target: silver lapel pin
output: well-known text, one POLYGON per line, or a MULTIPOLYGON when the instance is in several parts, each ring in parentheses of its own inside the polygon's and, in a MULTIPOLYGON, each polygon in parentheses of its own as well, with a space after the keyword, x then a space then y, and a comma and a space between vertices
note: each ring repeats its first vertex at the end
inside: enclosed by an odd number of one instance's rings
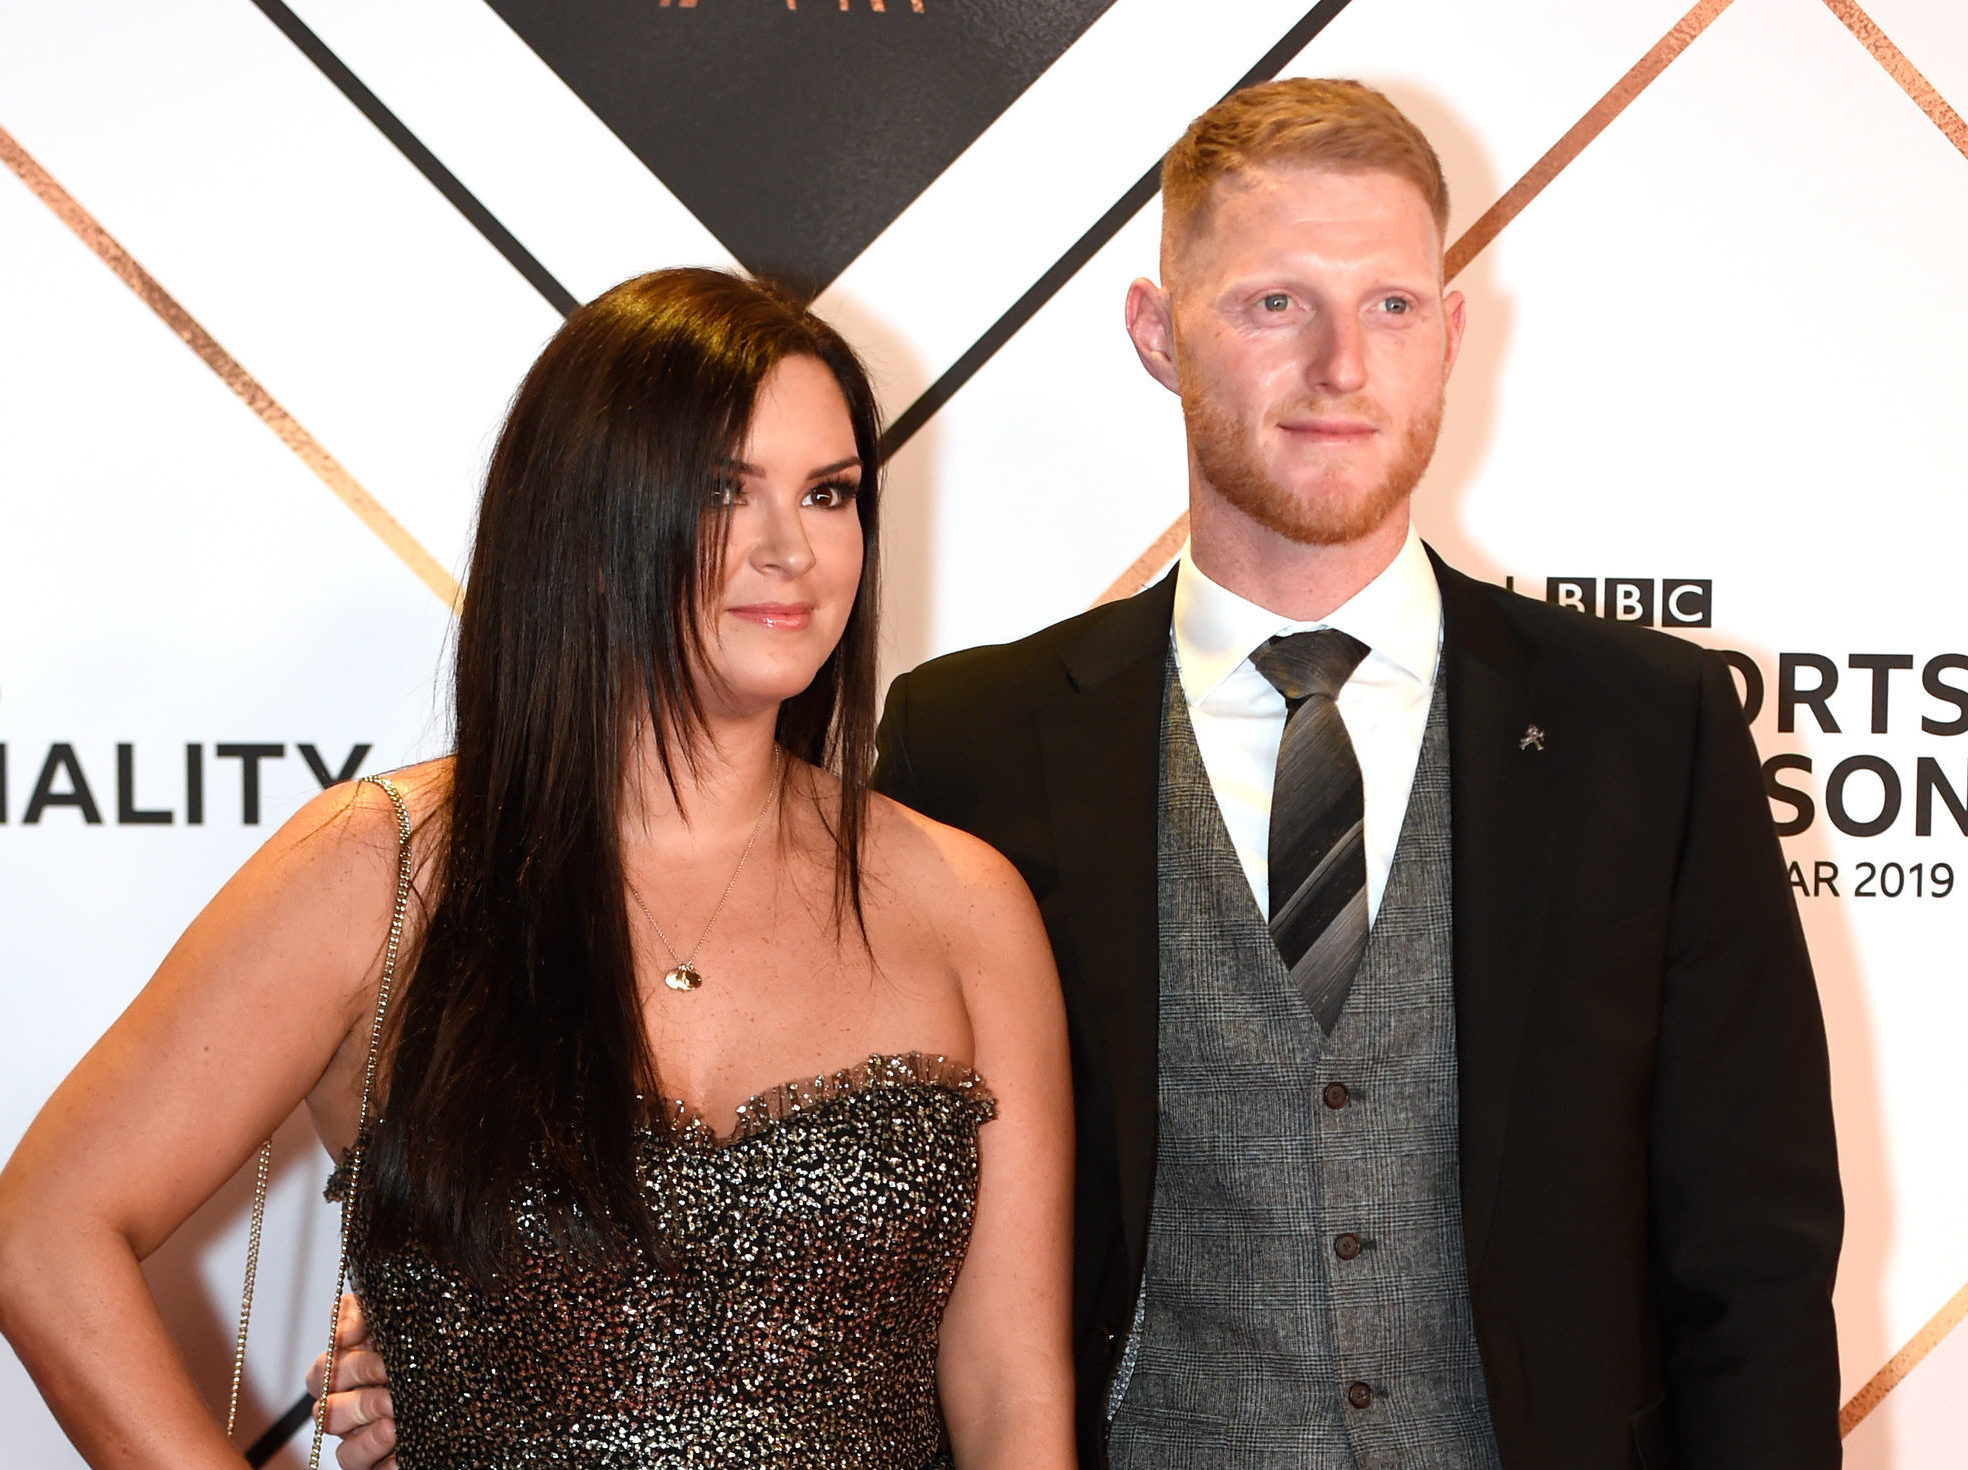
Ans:
POLYGON ((1545 748, 1545 733, 1538 725, 1532 724, 1527 726, 1526 730, 1519 742, 1519 749, 1524 750, 1534 748, 1541 751, 1545 748))

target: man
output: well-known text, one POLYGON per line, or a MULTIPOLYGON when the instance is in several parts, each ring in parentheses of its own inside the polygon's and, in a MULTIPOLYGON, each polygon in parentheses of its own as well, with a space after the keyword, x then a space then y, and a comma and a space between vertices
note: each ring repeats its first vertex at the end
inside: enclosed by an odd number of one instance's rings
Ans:
POLYGON ((1164 164, 1161 282, 1130 287, 1127 327, 1148 373, 1180 396, 1188 432, 1191 539, 1174 574, 1146 592, 1011 644, 941 658, 895 681, 883 721, 880 785, 898 799, 985 838, 1016 862, 1039 900, 1059 962, 1073 1036, 1078 1138, 1075 1301, 1082 1460, 1087 1466, 1795 1470, 1837 1465, 1837 1368, 1830 1296, 1841 1223, 1821 1015, 1747 732, 1725 667, 1690 644, 1557 611, 1464 578, 1432 557, 1409 528, 1409 498, 1432 453, 1465 305, 1441 280, 1446 193, 1433 149, 1385 97, 1353 83, 1286 81, 1243 90, 1198 119, 1164 164))

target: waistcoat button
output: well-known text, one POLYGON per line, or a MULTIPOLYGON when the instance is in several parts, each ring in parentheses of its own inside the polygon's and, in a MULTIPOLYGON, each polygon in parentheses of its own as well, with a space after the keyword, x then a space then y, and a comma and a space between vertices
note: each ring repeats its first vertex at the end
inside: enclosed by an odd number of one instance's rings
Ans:
POLYGON ((1346 1391, 1347 1401, 1353 1408, 1363 1410, 1371 1406, 1374 1396, 1372 1388, 1364 1382, 1354 1382, 1346 1391))
POLYGON ((1333 1110, 1343 1109, 1348 1105, 1350 1097, 1348 1089, 1343 1083, 1331 1082, 1324 1087, 1322 1096, 1325 1106, 1333 1110))
POLYGON ((1362 1247, 1361 1242, 1357 1235, 1350 1233, 1343 1233, 1336 1237, 1333 1247, 1336 1255, 1342 1260, 1352 1260, 1360 1254, 1362 1247))

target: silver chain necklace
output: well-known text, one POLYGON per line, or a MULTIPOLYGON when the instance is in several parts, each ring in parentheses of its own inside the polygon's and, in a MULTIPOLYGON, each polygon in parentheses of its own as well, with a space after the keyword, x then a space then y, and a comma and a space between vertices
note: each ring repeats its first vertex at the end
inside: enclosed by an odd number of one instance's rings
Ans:
POLYGON ((766 801, 755 821, 732 875, 690 953, 680 959, 635 885, 624 876, 629 892, 674 963, 663 977, 665 985, 672 990, 682 992, 693 991, 703 983, 705 976, 693 963, 730 895, 757 839, 767 815, 776 803, 785 771, 786 761, 783 755, 776 766, 773 782, 766 801))

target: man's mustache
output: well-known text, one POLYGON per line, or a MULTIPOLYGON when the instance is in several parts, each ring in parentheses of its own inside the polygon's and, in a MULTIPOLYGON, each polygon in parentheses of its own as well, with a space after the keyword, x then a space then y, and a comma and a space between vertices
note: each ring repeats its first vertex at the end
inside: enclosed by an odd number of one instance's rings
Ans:
POLYGON ((1342 399, 1328 399, 1310 398, 1296 401, 1273 410, 1266 415, 1266 421, 1273 424, 1311 418, 1338 418, 1364 422, 1381 431, 1389 428, 1389 417, 1381 406, 1371 398, 1350 396, 1342 399))

